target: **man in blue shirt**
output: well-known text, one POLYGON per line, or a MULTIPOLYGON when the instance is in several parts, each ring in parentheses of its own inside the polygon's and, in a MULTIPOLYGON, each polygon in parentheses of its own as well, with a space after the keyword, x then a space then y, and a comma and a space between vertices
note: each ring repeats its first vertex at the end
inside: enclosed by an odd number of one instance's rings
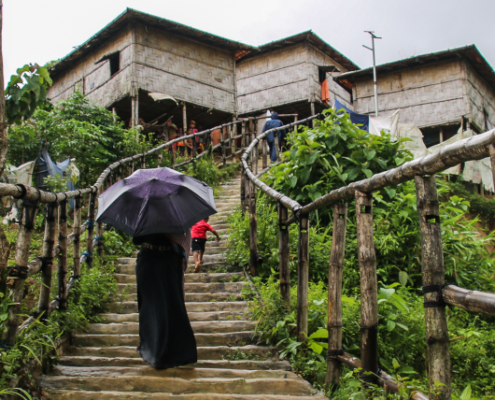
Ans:
MULTIPOLYGON (((266 122, 263 128, 262 134, 263 133, 268 130, 279 127, 284 125, 282 121, 278 117, 278 113, 274 111, 271 115, 271 119, 266 122)), ((276 162, 277 158, 276 156, 275 139, 274 133, 270 132, 266 137, 267 142, 270 150, 270 158, 272 162, 276 162)), ((286 133, 286 129, 277 131, 279 144, 280 146, 284 140, 285 142, 286 133)))

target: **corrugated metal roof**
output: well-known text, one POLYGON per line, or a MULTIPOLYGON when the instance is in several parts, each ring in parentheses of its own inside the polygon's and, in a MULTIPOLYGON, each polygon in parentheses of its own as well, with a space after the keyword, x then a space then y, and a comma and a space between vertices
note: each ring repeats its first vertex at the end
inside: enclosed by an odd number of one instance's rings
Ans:
POLYGON ((248 53, 258 48, 231 40, 166 19, 142 12, 128 7, 126 10, 89 39, 51 67, 50 71, 53 76, 66 69, 103 43, 117 32, 122 29, 131 21, 141 21, 151 26, 176 33, 215 46, 228 49, 238 53, 239 51, 248 53))
POLYGON ((271 51, 275 49, 284 47, 307 40, 310 42, 326 54, 331 57, 348 70, 351 71, 359 70, 359 67, 349 59, 322 39, 311 30, 310 30, 281 39, 259 46, 257 53, 251 53, 250 56, 254 56, 261 53, 271 51))
MULTIPOLYGON (((376 66, 378 78, 380 73, 386 73, 431 63, 462 57, 466 58, 483 78, 486 79, 490 86, 495 90, 495 72, 491 66, 479 51, 475 45, 469 45, 463 47, 415 56, 405 59, 376 66)), ((373 68, 371 67, 357 71, 344 73, 339 76, 334 78, 341 86, 350 91, 357 80, 368 77, 372 80, 373 68)))
POLYGON ((215 46, 228 49, 234 51, 236 61, 240 60, 247 57, 290 45, 304 40, 308 40, 325 53, 333 58, 347 69, 352 71, 360 68, 341 53, 320 38, 310 30, 302 33, 268 43, 259 47, 249 45, 234 41, 169 20, 139 11, 128 7, 126 10, 89 39, 51 67, 50 71, 53 77, 77 62, 112 36, 118 31, 124 28, 130 21, 141 21, 151 26, 176 33, 215 46))

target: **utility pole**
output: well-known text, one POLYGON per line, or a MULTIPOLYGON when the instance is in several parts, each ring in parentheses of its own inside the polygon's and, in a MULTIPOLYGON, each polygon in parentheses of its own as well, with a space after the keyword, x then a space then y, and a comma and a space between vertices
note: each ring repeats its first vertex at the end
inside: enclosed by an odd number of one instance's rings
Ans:
POLYGON ((374 33, 374 31, 365 31, 365 32, 370 34, 371 36, 372 42, 372 46, 371 48, 365 45, 362 46, 372 51, 373 57, 373 73, 374 89, 375 111, 375 115, 378 116, 378 106, 377 85, 376 65, 375 52, 375 39, 382 39, 381 37, 377 37, 374 33))

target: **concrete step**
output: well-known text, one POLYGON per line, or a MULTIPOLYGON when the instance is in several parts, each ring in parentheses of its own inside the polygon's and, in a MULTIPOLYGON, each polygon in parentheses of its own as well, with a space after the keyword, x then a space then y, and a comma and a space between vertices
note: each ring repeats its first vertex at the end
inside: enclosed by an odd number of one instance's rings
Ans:
MULTIPOLYGON (((241 351, 249 357, 257 361, 262 360, 273 359, 277 354, 277 349, 273 347, 253 345, 229 346, 224 343, 222 345, 216 346, 198 346, 198 360, 222 360, 229 354, 233 354, 237 351, 241 351)), ((137 344, 133 346, 131 345, 114 346, 74 347, 68 348, 65 356, 72 357, 86 357, 109 358, 132 358, 140 362, 143 361, 136 349, 137 344)))
MULTIPOLYGON (((215 333, 228 332, 251 331, 255 328, 256 323, 254 321, 240 320, 224 320, 220 321, 192 321, 191 324, 192 328, 195 333, 215 333)), ((86 332, 92 334, 134 334, 139 333, 139 322, 124 322, 100 323, 92 323, 86 328, 86 332)))
MULTIPOLYGON (((187 314, 191 322, 196 321, 214 321, 237 320, 248 320, 251 314, 246 312, 218 311, 213 312, 191 312, 187 314)), ((98 315, 100 323, 112 323, 135 322, 139 322, 139 314, 137 313, 130 313, 122 314, 114 313, 100 314, 98 315)))
MULTIPOLYGON (((73 343, 75 346, 84 347, 96 347, 131 346, 138 346, 139 342, 139 334, 97 334, 79 333, 72 335, 73 343)), ((230 346, 240 346, 254 342, 252 339, 254 332, 252 331, 245 331, 239 332, 231 331, 233 332, 215 333, 201 333, 195 332, 196 341, 198 346, 220 346, 226 344, 230 346)))
POLYGON ((172 368, 164 370, 157 370, 149 366, 72 366, 58 365, 53 368, 52 375, 56 376, 79 377, 117 377, 121 376, 132 377, 171 377, 185 379, 220 378, 241 378, 248 379, 265 378, 288 379, 297 379, 297 375, 292 372, 284 370, 264 370, 217 368, 202 368, 197 366, 189 367, 172 368))
MULTIPOLYGON (((218 368, 233 369, 256 370, 291 370, 290 364, 286 361, 266 360, 267 361, 244 360, 237 360, 233 361, 218 359, 220 360, 200 360, 195 364, 191 364, 188 368, 218 368)), ((128 358, 124 357, 102 357, 80 356, 65 356, 60 358, 59 365, 87 367, 100 366, 120 367, 131 366, 149 365, 139 357, 128 358)), ((186 368, 185 366, 180 368, 186 368)))
POLYGON ((42 386, 50 389, 67 390, 104 391, 108 390, 120 392, 137 392, 152 393, 161 392, 180 395, 186 393, 190 395, 194 393, 237 394, 256 394, 299 395, 311 395, 313 391, 310 384, 302 379, 294 378, 257 378, 253 379, 235 378, 212 378, 186 379, 172 377, 138 376, 113 376, 109 377, 93 376, 45 376, 41 378, 42 386))
MULTIPOLYGON (((188 312, 215 312, 220 311, 249 312, 248 303, 243 301, 229 301, 225 302, 196 302, 186 303, 186 308, 188 312)), ((137 313, 138 311, 137 301, 128 301, 124 302, 118 302, 108 303, 106 307, 109 312, 121 314, 132 313, 137 313)))
MULTIPOLYGON (((207 302, 230 301, 237 301, 242 300, 241 293, 237 292, 229 292, 207 293, 187 293, 186 291, 185 298, 186 303, 191 302, 207 302)), ((133 301, 137 301, 137 285, 133 284, 118 284, 120 293, 116 295, 116 300, 133 301)))
POLYGON ((327 397, 321 394, 305 396, 280 395, 272 394, 265 394, 261 397, 257 394, 243 394, 231 393, 227 394, 207 393, 176 394, 164 393, 132 392, 100 391, 65 390, 45 389, 44 393, 49 399, 56 400, 92 400, 96 399, 103 400, 127 400, 136 399, 159 400, 328 400, 327 397))
MULTIPOLYGON (((195 274, 193 273, 185 275, 185 283, 202 282, 206 283, 213 282, 226 282, 230 281, 239 282, 247 282, 243 272, 239 272, 237 273, 210 273, 212 274, 202 273, 195 274)), ((115 274, 115 276, 117 283, 128 284, 126 283, 135 284, 136 282, 136 274, 115 274)))
MULTIPOLYGON (((226 293, 239 294, 242 290, 244 286, 248 284, 247 282, 214 282, 210 283, 196 282, 189 282, 185 283, 186 299, 187 302, 187 295, 190 295, 200 293, 210 293, 214 294, 221 293, 226 293)), ((127 283, 125 284, 118 284, 119 290, 128 292, 132 289, 131 293, 137 293, 137 284, 131 283, 127 283)))

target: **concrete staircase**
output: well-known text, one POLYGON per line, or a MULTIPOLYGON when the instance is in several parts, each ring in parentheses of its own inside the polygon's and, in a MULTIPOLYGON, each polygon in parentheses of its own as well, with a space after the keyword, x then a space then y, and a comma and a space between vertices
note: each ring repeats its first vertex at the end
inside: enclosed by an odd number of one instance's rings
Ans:
POLYGON ((291 372, 289 363, 278 360, 276 348, 258 345, 253 338, 255 323, 250 318, 248 303, 242 299, 241 292, 244 285, 248 284, 243 272, 213 272, 225 263, 227 215, 238 207, 240 200, 239 177, 224 184, 215 199, 219 213, 211 218, 210 222, 223 238, 220 242, 208 241, 201 274, 190 273, 194 267, 191 256, 186 277, 186 305, 198 346, 198 363, 179 368, 157 371, 143 362, 136 350, 138 343, 138 321, 136 293, 135 258, 124 258, 119 260, 116 277, 121 295, 120 300, 108 305, 108 313, 101 315, 101 322, 90 324, 86 332, 73 334, 71 346, 65 349, 59 363, 50 374, 41 377, 45 398, 78 400, 83 399, 145 399, 238 400, 324 400, 325 396, 315 394, 310 384, 291 372))

